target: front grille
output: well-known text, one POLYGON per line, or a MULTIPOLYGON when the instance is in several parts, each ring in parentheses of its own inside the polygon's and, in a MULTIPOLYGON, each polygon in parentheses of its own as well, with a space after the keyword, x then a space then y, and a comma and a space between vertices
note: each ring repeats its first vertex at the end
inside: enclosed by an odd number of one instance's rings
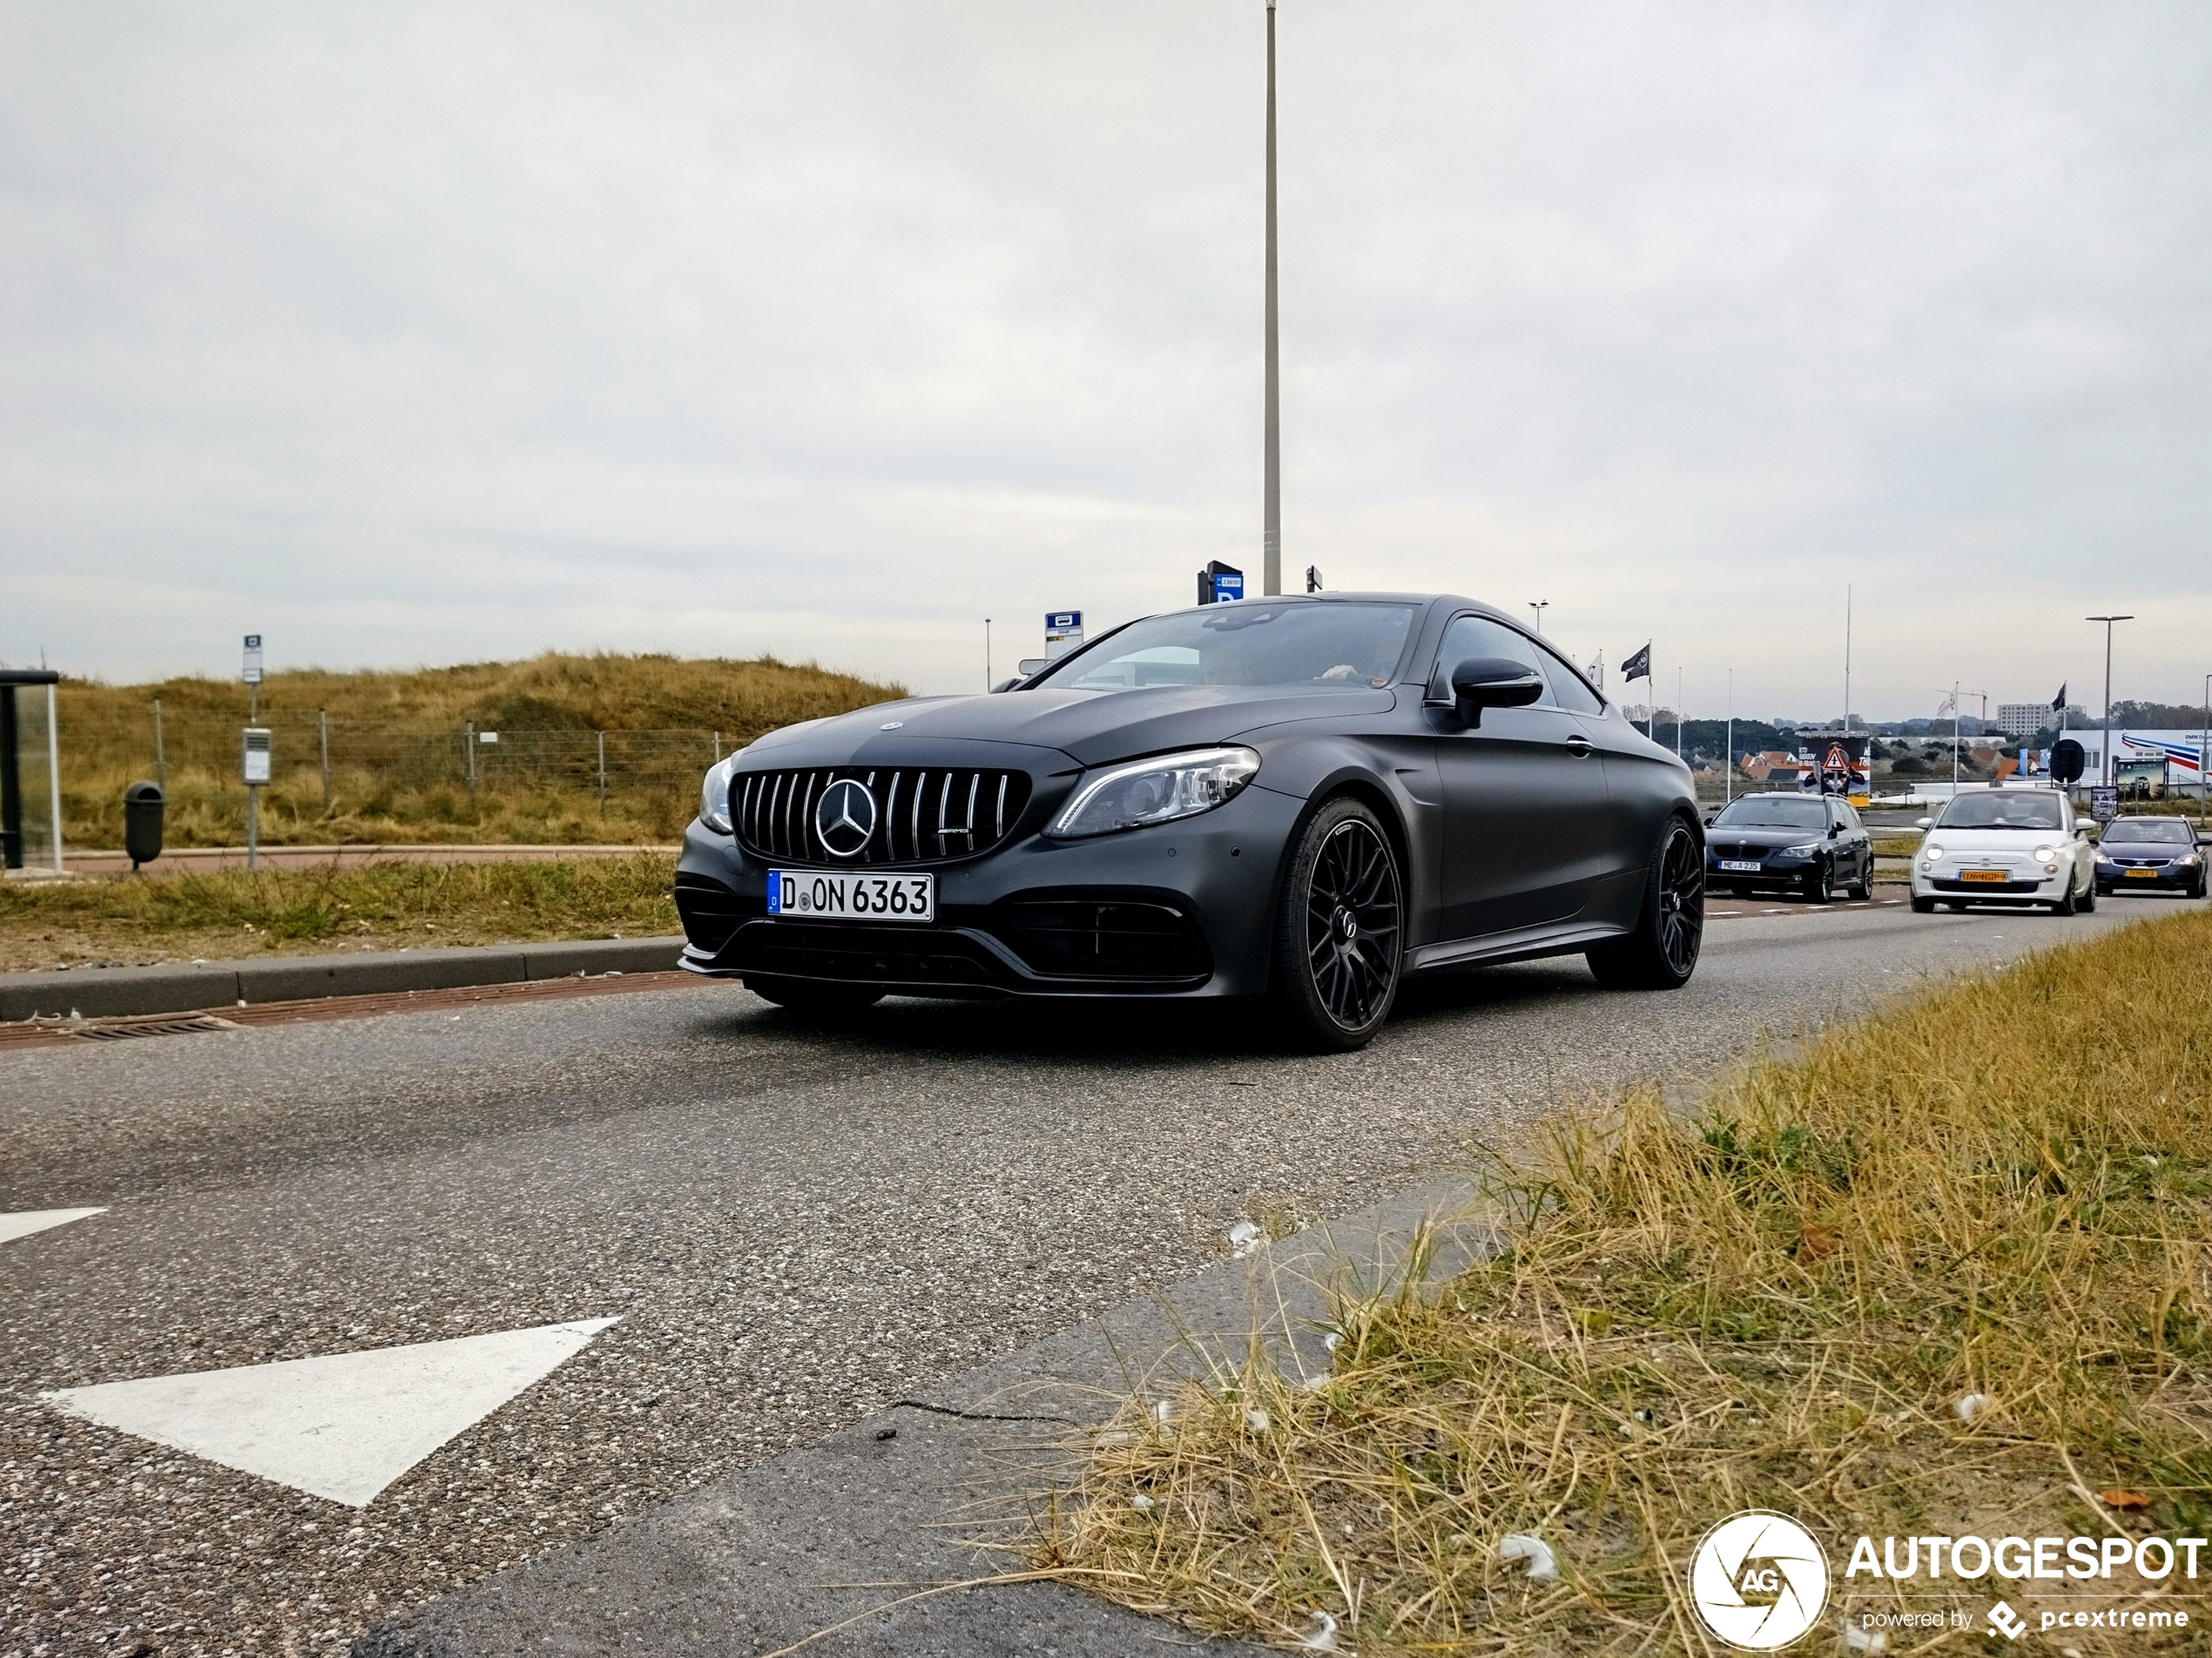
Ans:
POLYGON ((1711 843, 1710 851, 1716 857, 1734 860, 1763 860, 1773 848, 1764 846, 1743 845, 1730 845, 1723 843, 1711 843))
POLYGON ((778 922, 745 929, 720 965, 736 970, 855 982, 982 987, 1012 976, 978 943, 951 931, 913 927, 778 922))
POLYGON ((1968 893, 2035 893, 2041 883, 2036 880, 2007 880, 2000 882, 1981 881, 1970 882, 1959 878, 1935 878, 1932 884, 1939 891, 1968 893))
POLYGON ((2111 859, 2121 867, 2164 869, 2171 860, 2168 859, 2144 857, 2141 858, 2116 857, 2111 859))
POLYGON ((1206 974, 1210 960, 1203 940, 1187 919, 1170 907, 1152 903, 1077 900, 1025 900, 1008 905, 1003 913, 1008 939, 1034 968, 1043 973, 1114 978, 1195 978, 1206 974))
POLYGON ((848 778, 865 783, 877 803, 877 819, 872 838, 856 855, 835 860, 851 866, 927 864, 978 854, 1001 843, 1015 826, 1030 795, 1030 778, 1024 772, 980 768, 839 767, 824 769, 738 773, 732 781, 732 819, 744 847, 759 858, 820 862, 830 857, 814 832, 814 806, 830 784, 848 778))

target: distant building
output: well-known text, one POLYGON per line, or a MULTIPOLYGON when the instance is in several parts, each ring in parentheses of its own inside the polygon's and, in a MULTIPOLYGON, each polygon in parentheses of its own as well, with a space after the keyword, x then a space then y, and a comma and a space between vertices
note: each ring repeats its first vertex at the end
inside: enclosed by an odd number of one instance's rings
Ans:
POLYGON ((1996 730, 2015 738, 2024 738, 2047 728, 2069 728, 2087 723, 2083 708, 2069 704, 2062 710, 2055 710, 2048 704, 2000 704, 1994 723, 1996 730))

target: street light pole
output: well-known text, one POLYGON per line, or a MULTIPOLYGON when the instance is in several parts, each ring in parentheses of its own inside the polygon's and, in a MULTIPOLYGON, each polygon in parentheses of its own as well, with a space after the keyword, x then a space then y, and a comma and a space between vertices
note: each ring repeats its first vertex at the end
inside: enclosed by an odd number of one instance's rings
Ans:
POLYGON ((2200 786, 2200 828, 2208 819, 2208 802, 2212 802, 2212 672, 2205 676, 2203 725, 2201 729, 2198 763, 2200 786))
POLYGON ((1535 614, 1535 630, 1541 637, 1543 633, 1543 612, 1548 606, 1549 601, 1528 602, 1528 606, 1535 614))
POLYGON ((1266 596, 1281 594, 1279 389, 1278 310, 1278 235, 1275 50, 1276 0, 1267 0, 1266 20, 1264 327, 1263 589, 1266 596))
POLYGON ((2089 616, 2084 619, 2104 623, 2107 630, 2102 746, 2101 758, 2100 782, 2101 786, 2110 786, 2112 778, 2111 725, 2111 679, 2113 642, 2113 624, 2134 618, 2130 615, 2089 616))

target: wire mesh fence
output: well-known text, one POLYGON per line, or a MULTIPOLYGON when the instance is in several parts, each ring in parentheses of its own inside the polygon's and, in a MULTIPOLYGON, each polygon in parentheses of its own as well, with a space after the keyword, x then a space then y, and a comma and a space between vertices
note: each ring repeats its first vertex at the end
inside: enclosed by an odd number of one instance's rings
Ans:
MULTIPOLYGON (((257 723, 271 733, 271 780, 260 802, 261 832, 271 843, 357 840, 673 840, 695 810, 701 773, 731 750, 735 734, 703 728, 644 730, 514 729, 347 719, 293 711, 264 714, 257 723)), ((166 793, 172 845, 234 845, 243 830, 242 719, 167 711, 148 704, 142 722, 100 719, 64 734, 64 814, 73 845, 118 845, 121 791, 131 780, 152 778, 166 793)))

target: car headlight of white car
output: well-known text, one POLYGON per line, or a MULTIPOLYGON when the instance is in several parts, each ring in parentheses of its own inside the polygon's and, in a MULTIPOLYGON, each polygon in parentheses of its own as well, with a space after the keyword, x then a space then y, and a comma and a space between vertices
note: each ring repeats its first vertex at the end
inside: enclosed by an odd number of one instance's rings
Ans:
POLYGON ((738 755, 733 753, 710 769, 704 778, 698 817, 703 825, 714 832, 726 834, 732 832, 732 825, 727 812, 731 780, 738 755))
POLYGON ((1060 839, 1096 836, 1180 819, 1213 810, 1241 792, 1260 768, 1260 756, 1249 748, 1224 746, 1165 755, 1086 773, 1068 804, 1044 832, 1060 839))
POLYGON ((2045 844, 2035 848, 2033 853, 2036 859, 2048 866, 2054 867, 2059 859, 2059 848, 2045 844))
POLYGON ((1945 848, 1939 845, 1929 845, 1923 848, 1922 856, 1930 864, 1941 859, 1945 855, 1945 848))

